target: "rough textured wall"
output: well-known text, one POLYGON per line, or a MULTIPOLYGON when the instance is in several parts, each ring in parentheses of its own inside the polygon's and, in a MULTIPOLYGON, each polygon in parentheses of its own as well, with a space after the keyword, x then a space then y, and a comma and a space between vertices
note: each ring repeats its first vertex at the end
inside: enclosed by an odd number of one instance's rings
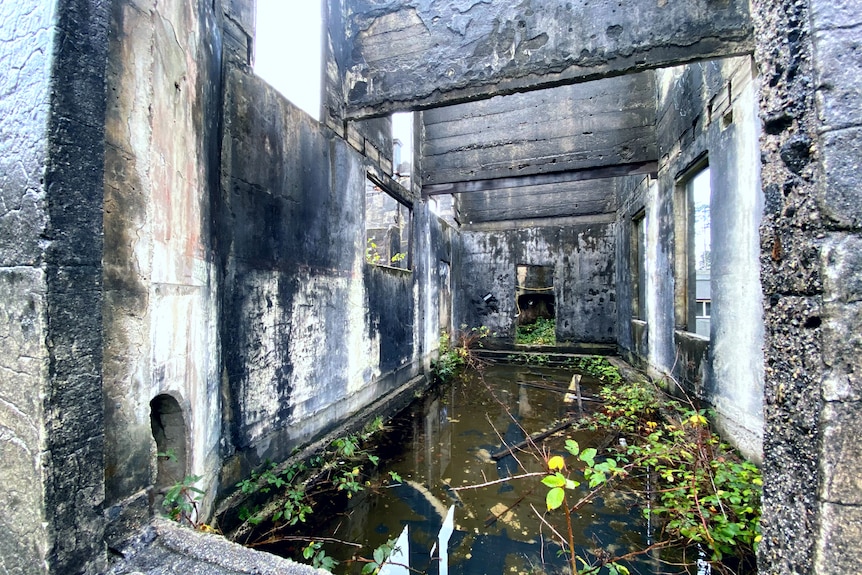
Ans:
POLYGON ((230 442, 228 456, 234 456, 225 472, 228 479, 268 458, 275 460, 286 457, 297 444, 338 423, 362 407, 416 375, 422 367, 422 313, 418 302, 420 278, 425 272, 417 259, 412 272, 366 265, 364 211, 367 160, 334 133, 309 117, 256 77, 238 68, 229 68, 227 79, 218 247, 225 271, 223 314, 225 420, 230 442))
POLYGON ((525 87, 544 87, 697 59, 744 53, 751 48, 751 29, 747 2, 729 0, 721 3, 704 0, 684 2, 644 1, 623 3, 607 0, 592 2, 563 2, 559 0, 529 0, 517 3, 501 0, 363 0, 347 3, 336 24, 344 26, 339 71, 341 88, 352 114, 381 114, 393 109, 449 103, 515 91, 525 87))
POLYGON ((104 568, 103 524, 101 510, 103 499, 104 422, 101 395, 101 232, 105 53, 108 17, 103 3, 75 0, 58 2, 6 2, 0 8, 0 57, 5 65, 0 81, 0 276, 0 338, 4 343, 0 359, 0 433, 3 468, 0 472, 3 540, 0 546, 4 573, 95 573, 104 568))
POLYGON ((108 534, 112 545, 125 536, 129 527, 148 518, 146 489, 156 480, 156 450, 150 418, 150 401, 159 394, 172 395, 182 407, 188 456, 187 466, 178 473, 205 476, 200 486, 209 492, 204 512, 215 493, 220 432, 218 314, 215 263, 212 251, 210 201, 218 189, 218 142, 221 60, 220 17, 209 2, 169 3, 121 1, 113 3, 108 67, 109 98, 106 119, 104 302, 105 351, 103 369, 107 432, 106 482, 110 521, 118 523, 108 534))
POLYGON ((763 183, 767 206, 761 232, 761 265, 765 303, 766 407, 763 538, 758 554, 762 573, 843 573, 856 568, 862 559, 859 543, 862 518, 859 483, 860 389, 860 339, 862 324, 859 306, 860 248, 860 133, 862 103, 860 46, 862 19, 856 3, 851 1, 770 2, 752 1, 758 45, 756 55, 763 79, 759 101, 763 126, 763 183))
POLYGON ((517 311, 515 298, 517 265, 553 266, 558 341, 574 343, 607 343, 616 341, 616 308, 614 254, 614 225, 611 217, 550 220, 530 227, 495 226, 491 224, 463 228, 457 244, 457 263, 455 267, 455 326, 465 324, 470 328, 486 325, 501 338, 514 340, 517 311))
POLYGON ((423 184, 431 184, 539 174, 656 160, 655 126, 655 85, 652 71, 580 84, 499 97, 486 100, 428 110, 423 115, 426 136, 423 145, 423 184))

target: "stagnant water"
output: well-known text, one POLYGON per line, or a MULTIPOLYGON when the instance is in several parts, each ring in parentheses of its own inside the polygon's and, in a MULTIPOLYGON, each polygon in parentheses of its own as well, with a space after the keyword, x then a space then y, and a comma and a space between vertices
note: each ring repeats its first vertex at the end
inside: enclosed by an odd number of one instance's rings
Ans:
MULTIPOLYGON (((385 483, 391 470, 403 480, 355 494, 345 508, 314 513, 317 524, 306 525, 302 531, 310 535, 324 536, 363 544, 362 554, 368 558, 374 548, 399 535, 406 524, 410 526, 410 565, 421 572, 437 573, 439 552, 431 553, 449 505, 455 505, 455 530, 449 544, 449 574, 558 573, 568 572, 556 535, 567 533, 563 512, 544 513, 547 489, 537 476, 473 489, 461 489, 520 474, 545 471, 543 460, 526 452, 494 461, 490 455, 524 439, 524 430, 531 434, 546 430, 559 421, 578 415, 577 402, 566 403, 564 394, 531 386, 535 383, 565 388, 576 370, 535 366, 493 365, 478 374, 430 392, 386 425, 389 429, 376 452, 381 456, 376 479, 385 483)), ((572 518, 578 556, 591 560, 602 551, 616 557, 651 544, 651 528, 642 511, 648 500, 635 478, 625 489, 604 491, 572 518)), ((583 447, 599 447, 611 440, 605 433, 566 430, 542 443, 550 453, 565 455, 562 446, 566 438, 574 439, 583 447)), ((660 560, 652 553, 625 563, 635 574, 686 572, 660 560)), ((357 552, 356 548, 327 543, 325 552, 343 562, 335 571, 358 573, 363 564, 348 561, 357 552)), ((584 395, 596 397, 600 383, 584 374, 581 384, 584 395)), ((584 410, 595 409, 595 403, 584 403, 584 410)))

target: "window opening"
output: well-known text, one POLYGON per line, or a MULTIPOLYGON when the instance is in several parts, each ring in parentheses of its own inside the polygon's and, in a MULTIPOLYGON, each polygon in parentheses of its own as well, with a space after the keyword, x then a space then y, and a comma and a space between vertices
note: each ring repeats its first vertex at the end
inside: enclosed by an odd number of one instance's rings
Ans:
POLYGON ((151 430, 157 447, 157 476, 155 485, 157 493, 164 493, 173 485, 181 481, 188 474, 187 461, 187 450, 186 427, 181 407, 174 397, 163 394, 155 397, 150 403, 151 430))
POLYGON ((412 221, 412 210, 402 203, 381 186, 367 177, 366 182, 365 209, 366 235, 365 260, 371 264, 409 270, 410 266, 410 244, 412 221))
POLYGON ((677 302, 677 323, 679 327, 704 337, 709 337, 711 308, 711 227, 710 209, 711 195, 709 167, 704 160, 700 165, 696 166, 681 182, 677 189, 678 205, 676 209, 677 221, 677 250, 676 275, 678 288, 676 296, 677 302))
POLYGON ((515 334, 515 343, 519 345, 556 345, 556 330, 555 297, 553 278, 554 273, 553 266, 516 265, 516 290, 517 320, 515 334))
POLYGON ((394 179, 409 191, 411 184, 411 180, 413 157, 413 132, 414 112, 400 112, 392 115, 393 165, 394 179))
POLYGON ((448 262, 440 260, 438 264, 439 286, 438 304, 439 316, 439 327, 442 332, 450 333, 451 329, 451 292, 450 265, 448 262))
POLYGON ((320 118, 322 71, 322 10, 320 0, 306 0, 302 2, 286 2, 282 0, 256 0, 256 16, 254 72, 286 97, 290 101, 316 119, 320 118))
POLYGON ((645 248, 646 242, 645 213, 642 211, 632 219, 632 232, 630 268, 632 280, 633 310, 633 318, 646 321, 646 263, 645 248))

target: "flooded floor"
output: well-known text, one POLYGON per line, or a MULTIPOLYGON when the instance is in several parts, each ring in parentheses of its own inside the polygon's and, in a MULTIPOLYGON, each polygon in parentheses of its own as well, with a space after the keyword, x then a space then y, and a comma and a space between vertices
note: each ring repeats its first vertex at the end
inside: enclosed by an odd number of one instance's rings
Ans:
MULTIPOLYGON (((507 445, 519 444, 528 434, 543 432, 563 420, 579 416, 577 402, 565 402, 565 394, 536 386, 566 387, 577 370, 536 366, 490 365, 485 371, 428 393, 390 423, 377 453, 381 457, 376 479, 385 484, 382 488, 368 489, 353 496, 345 509, 314 514, 324 523, 307 527, 310 535, 325 536, 363 544, 366 558, 375 547, 399 536, 406 524, 410 529, 410 566, 420 572, 439 573, 439 550, 432 551, 449 506, 455 505, 455 529, 448 548, 448 572, 453 574, 568 573, 565 558, 561 557, 558 533, 567 533, 563 511, 546 513, 545 497, 548 490, 537 476, 473 488, 503 478, 546 470, 544 460, 529 449, 493 459, 507 445), (390 472, 401 480, 392 481, 390 472)), ((591 561, 602 551, 616 557, 649 545, 649 527, 643 513, 644 498, 636 482, 624 489, 603 492, 572 518, 577 554, 591 561)), ((561 449, 566 438, 574 439, 584 448, 606 446, 613 438, 601 433, 567 430, 537 444, 549 453, 564 455, 571 464, 574 458, 561 449)), ((363 564, 344 562, 357 552, 351 547, 326 544, 327 553, 343 562, 335 571, 359 573, 363 564)), ((664 573, 680 571, 644 558, 627 563, 633 573, 664 573)), ((583 395, 597 397, 600 383, 584 374, 581 384, 583 395)), ((584 410, 595 409, 597 403, 584 402, 584 410)), ((584 485, 574 497, 588 493, 584 485)))

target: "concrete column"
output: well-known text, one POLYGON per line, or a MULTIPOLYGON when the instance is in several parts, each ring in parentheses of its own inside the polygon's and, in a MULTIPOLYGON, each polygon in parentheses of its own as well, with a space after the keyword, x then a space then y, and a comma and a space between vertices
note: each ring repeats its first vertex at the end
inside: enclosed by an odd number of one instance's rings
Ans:
POLYGON ((0 5, 0 59, 9 66, 0 79, 0 275, 0 462, 0 498, 2 539, 0 545, 4 573, 98 573, 105 567, 101 506, 104 498, 104 434, 101 386, 101 282, 105 75, 107 36, 107 3, 94 0, 24 1, 0 5))

